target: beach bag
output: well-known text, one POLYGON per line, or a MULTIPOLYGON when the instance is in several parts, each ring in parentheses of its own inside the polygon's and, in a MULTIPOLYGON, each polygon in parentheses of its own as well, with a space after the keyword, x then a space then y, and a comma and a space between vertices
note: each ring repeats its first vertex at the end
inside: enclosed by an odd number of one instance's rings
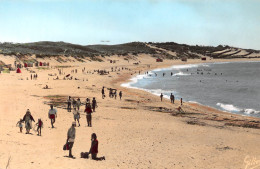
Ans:
POLYGON ((63 146, 63 150, 69 150, 69 144, 67 143, 63 146))
POLYGON ((88 160, 89 156, 89 153, 87 152, 81 152, 81 155, 80 153, 81 158, 87 158, 88 160))

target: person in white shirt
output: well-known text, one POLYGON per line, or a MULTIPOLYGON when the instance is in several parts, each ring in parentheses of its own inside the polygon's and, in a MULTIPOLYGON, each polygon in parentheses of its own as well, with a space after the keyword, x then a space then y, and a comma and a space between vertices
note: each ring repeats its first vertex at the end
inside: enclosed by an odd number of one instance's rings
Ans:
POLYGON ((50 108, 48 115, 49 113, 49 117, 51 121, 52 128, 54 128, 53 124, 55 123, 55 118, 57 118, 57 110, 55 109, 53 109, 53 105, 50 106, 51 110, 50 108))

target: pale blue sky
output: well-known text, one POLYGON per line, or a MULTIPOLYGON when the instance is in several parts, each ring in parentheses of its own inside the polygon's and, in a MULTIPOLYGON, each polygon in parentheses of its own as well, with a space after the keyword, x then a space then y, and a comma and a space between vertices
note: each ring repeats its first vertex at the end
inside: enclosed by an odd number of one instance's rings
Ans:
POLYGON ((153 42, 160 42, 173 41, 179 43, 183 43, 197 45, 213 45, 215 46, 220 44, 246 48, 260 49, 260 1, 256 0, 0 0, 0 41, 17 42, 52 41, 63 41, 85 45, 92 44, 102 44, 102 40, 106 41, 109 40, 109 44, 116 44, 134 41, 153 42))

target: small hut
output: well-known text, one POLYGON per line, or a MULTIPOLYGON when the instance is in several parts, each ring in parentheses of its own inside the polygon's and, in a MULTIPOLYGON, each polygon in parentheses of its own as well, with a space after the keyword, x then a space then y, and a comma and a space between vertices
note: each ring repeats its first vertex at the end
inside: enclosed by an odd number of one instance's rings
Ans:
POLYGON ((43 63, 41 62, 40 61, 39 66, 43 66, 43 63))
POLYGON ((27 63, 24 63, 24 66, 25 68, 28 67, 27 63))

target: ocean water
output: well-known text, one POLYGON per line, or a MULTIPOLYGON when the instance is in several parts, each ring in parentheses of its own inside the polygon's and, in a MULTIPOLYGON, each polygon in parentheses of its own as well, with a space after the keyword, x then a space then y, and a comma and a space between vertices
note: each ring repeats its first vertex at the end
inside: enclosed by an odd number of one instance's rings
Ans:
POLYGON ((208 63, 184 65, 178 65, 163 69, 158 69, 151 71, 147 74, 141 74, 131 79, 131 82, 123 84, 121 85, 125 87, 135 88, 147 91, 159 96, 162 92, 165 98, 169 98, 170 94, 173 93, 176 99, 183 98, 183 102, 195 102, 232 113, 250 116, 259 117, 260 119, 260 62, 226 62, 224 63, 208 63))

